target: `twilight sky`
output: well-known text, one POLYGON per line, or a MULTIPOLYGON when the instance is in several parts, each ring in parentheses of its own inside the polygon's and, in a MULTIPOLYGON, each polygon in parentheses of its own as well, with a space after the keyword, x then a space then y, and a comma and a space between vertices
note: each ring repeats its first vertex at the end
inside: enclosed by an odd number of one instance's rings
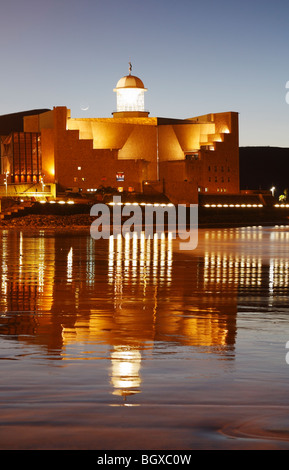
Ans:
POLYGON ((286 84, 289 80, 289 0, 245 0, 237 2, 233 0, 121 0, 10 0, 2 3, 0 11, 0 48, 1 66, 0 115, 38 108, 52 108, 56 106, 68 106, 73 117, 110 117, 116 106, 116 97, 113 90, 119 78, 128 73, 128 61, 132 61, 134 74, 141 78, 148 90, 145 96, 145 104, 151 116, 186 118, 214 112, 235 111, 240 113, 240 146, 253 145, 289 147, 289 106, 286 102, 286 84))

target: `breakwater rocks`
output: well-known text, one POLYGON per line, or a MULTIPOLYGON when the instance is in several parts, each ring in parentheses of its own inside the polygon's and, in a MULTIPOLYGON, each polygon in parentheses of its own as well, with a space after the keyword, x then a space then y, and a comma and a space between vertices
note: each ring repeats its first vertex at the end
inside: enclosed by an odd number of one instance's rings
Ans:
POLYGON ((0 221, 0 229, 17 228, 31 228, 29 229, 38 228, 64 229, 67 228, 72 229, 87 228, 89 229, 93 220, 89 214, 60 215, 43 215, 31 214, 21 217, 21 216, 0 221))
MULTIPOLYGON (((264 208, 250 209, 209 208, 199 207, 198 224, 200 228, 229 227, 263 225, 261 226, 284 225, 289 226, 289 209, 264 208)), ((76 214, 73 210, 66 208, 62 208, 62 214, 58 208, 58 213, 52 213, 46 209, 46 213, 38 211, 34 208, 34 213, 18 214, 12 215, 0 220, 0 229, 12 229, 23 228, 34 229, 69 229, 74 230, 85 229, 89 230, 91 225, 96 217, 90 217, 90 207, 86 206, 85 212, 81 212, 78 206, 76 214)), ((114 222, 112 216, 113 210, 110 206, 111 218, 111 224, 114 222)), ((189 214, 187 220, 188 228, 190 227, 189 214)), ((122 224, 128 217, 122 217, 122 224)))

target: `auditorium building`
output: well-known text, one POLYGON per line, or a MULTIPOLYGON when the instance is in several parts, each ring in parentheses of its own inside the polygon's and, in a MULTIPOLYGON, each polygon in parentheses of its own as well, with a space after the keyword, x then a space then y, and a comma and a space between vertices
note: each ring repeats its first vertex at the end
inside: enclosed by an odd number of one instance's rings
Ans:
POLYGON ((114 188, 119 192, 163 194, 173 203, 197 203, 200 194, 239 194, 239 165, 238 112, 209 113, 205 115, 183 119, 152 117, 145 108, 145 94, 147 90, 142 80, 131 74, 131 66, 128 74, 119 80, 114 90, 116 94, 116 110, 110 118, 82 118, 72 117, 70 110, 65 107, 55 107, 51 110, 45 109, 26 112, 17 114, 17 122, 12 115, 0 116, 1 156, 1 194, 16 195, 31 194, 38 197, 51 198, 68 191, 86 194, 96 193, 100 187, 114 188))

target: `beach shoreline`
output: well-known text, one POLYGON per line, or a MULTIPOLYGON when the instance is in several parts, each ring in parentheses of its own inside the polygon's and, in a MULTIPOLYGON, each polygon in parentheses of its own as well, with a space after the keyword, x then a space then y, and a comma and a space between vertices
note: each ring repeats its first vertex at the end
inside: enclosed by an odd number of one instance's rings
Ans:
MULTIPOLYGON (((27 215, 17 216, 1 220, 0 223, 0 230, 52 230, 90 231, 91 225, 96 218, 91 216, 88 214, 46 215, 42 214, 29 214, 27 215)), ((269 227, 281 225, 289 226, 289 220, 283 218, 270 220, 270 218, 253 220, 248 218, 236 219, 225 219, 212 217, 211 220, 205 219, 201 217, 198 225, 200 229, 213 229, 261 226, 265 227, 269 227)))

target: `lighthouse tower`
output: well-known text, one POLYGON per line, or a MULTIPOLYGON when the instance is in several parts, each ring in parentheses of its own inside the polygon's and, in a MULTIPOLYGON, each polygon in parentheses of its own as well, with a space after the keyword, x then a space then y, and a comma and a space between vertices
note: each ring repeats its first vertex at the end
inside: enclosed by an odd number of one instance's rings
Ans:
POLYGON ((149 113, 148 111, 145 111, 144 100, 144 94, 147 90, 144 85, 141 79, 131 74, 132 70, 132 66, 129 62, 129 74, 121 78, 118 82, 114 90, 117 96, 117 111, 113 113, 114 117, 148 117, 149 113))

